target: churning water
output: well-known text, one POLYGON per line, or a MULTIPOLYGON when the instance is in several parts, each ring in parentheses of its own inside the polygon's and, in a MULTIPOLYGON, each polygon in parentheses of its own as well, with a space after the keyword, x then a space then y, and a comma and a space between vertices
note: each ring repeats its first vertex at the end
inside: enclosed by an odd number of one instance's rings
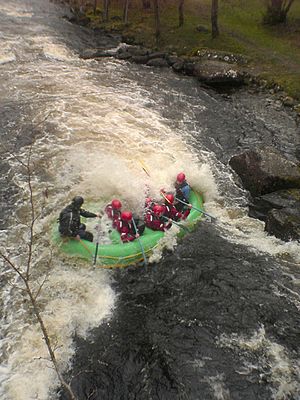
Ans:
MULTIPOLYGON (((119 46, 118 39, 101 35, 71 24, 62 18, 63 9, 45 0, 0 1, 0 41, 1 169, 0 186, 2 213, 1 217, 1 246, 18 266, 26 261, 28 234, 28 184, 19 160, 26 162, 30 147, 32 154, 34 202, 40 215, 35 230, 38 246, 33 258, 32 281, 37 288, 43 282, 39 303, 49 334, 55 344, 60 368, 71 379, 79 399, 299 399, 299 247, 297 242, 286 243, 265 234, 262 223, 247 217, 247 195, 228 166, 228 159, 239 151, 260 144, 272 144, 291 159, 295 159, 295 149, 299 144, 299 134, 294 119, 264 96, 242 93, 223 95, 202 89, 195 80, 174 75, 171 71, 161 71, 112 59, 84 60, 78 56, 86 48, 119 46), (59 212, 77 193, 102 207, 113 197, 119 197, 128 208, 139 209, 143 207, 146 188, 157 197, 160 188, 171 189, 176 172, 184 170, 192 186, 204 193, 207 211, 219 218, 217 224, 201 223, 198 230, 176 247, 175 235, 169 234, 166 243, 172 254, 155 254, 155 263, 148 267, 114 272, 96 269, 85 263, 63 257, 51 244, 51 232, 59 212)), ((30 312, 19 279, 4 265, 2 269, 0 397, 6 400, 56 399, 60 397, 58 380, 47 358, 46 348, 36 322, 30 312)))

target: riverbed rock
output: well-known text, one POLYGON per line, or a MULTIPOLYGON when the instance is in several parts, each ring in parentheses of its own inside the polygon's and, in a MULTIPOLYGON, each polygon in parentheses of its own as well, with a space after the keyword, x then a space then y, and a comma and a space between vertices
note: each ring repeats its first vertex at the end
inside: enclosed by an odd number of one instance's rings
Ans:
POLYGON ((271 210, 268 214, 266 221, 265 230, 269 233, 285 241, 296 240, 300 239, 300 208, 286 208, 281 210, 275 209, 271 210))
POLYGON ((178 73, 182 72, 184 67, 184 63, 182 59, 181 61, 180 59, 172 65, 172 69, 176 72, 178 73))
POLYGON ((167 63, 168 61, 169 66, 173 66, 176 63, 182 60, 177 56, 175 55, 167 55, 166 57, 167 63))
POLYGON ((169 67, 167 60, 164 58, 153 58, 148 61, 146 65, 148 66, 164 68, 162 67, 169 67))
POLYGON ((283 189, 296 188, 300 189, 300 166, 284 158, 273 148, 264 148, 266 149, 251 150, 232 157, 229 162, 230 166, 234 169, 241 179, 245 188, 250 191, 252 196, 258 196, 283 189))
POLYGON ((136 63, 139 64, 146 64, 149 60, 149 59, 148 55, 138 55, 136 56, 132 56, 131 60, 136 63))
POLYGON ((194 67, 193 75, 197 77, 200 81, 212 86, 239 86, 244 84, 244 79, 243 74, 240 73, 236 64, 231 64, 214 60, 206 60, 201 62, 197 62, 194 67))
POLYGON ((140 46, 123 46, 119 48, 117 52, 116 57, 120 59, 124 59, 127 60, 133 58, 131 57, 136 57, 145 56, 149 55, 149 50, 140 46))
POLYGON ((166 53, 162 52, 152 52, 154 53, 149 53, 149 60, 156 59, 165 59, 166 57, 166 53))
POLYGON ((106 50, 96 49, 85 49, 80 56, 83 59, 91 59, 107 57, 112 57, 113 55, 113 54, 106 50))
POLYGON ((290 189, 288 190, 282 190, 263 195, 261 196, 255 197, 249 206, 249 216, 255 218, 266 221, 269 212, 273 209, 289 209, 294 208, 300 210, 300 189, 290 189))

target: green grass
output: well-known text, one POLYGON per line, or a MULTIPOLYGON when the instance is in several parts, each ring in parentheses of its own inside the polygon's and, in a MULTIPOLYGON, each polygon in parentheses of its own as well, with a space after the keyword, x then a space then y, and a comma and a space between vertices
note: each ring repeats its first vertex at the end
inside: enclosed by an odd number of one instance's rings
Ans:
MULTIPOLYGON (((161 5, 161 40, 156 44, 154 33, 154 19, 152 11, 142 11, 138 5, 132 6, 129 11, 129 23, 126 27, 119 21, 111 21, 104 27, 120 30, 126 35, 134 37, 136 42, 152 48, 170 52, 174 51, 180 55, 193 55, 198 50, 206 49, 245 55, 249 60, 249 69, 252 73, 279 84, 285 89, 288 94, 300 100, 300 1, 295 1, 288 16, 288 26, 270 27, 261 24, 264 11, 263 0, 220 0, 219 13, 219 22, 220 36, 216 39, 212 40, 210 32, 197 32, 196 27, 200 25, 210 31, 210 8, 211 0, 185 0, 185 22, 183 27, 178 27, 177 1, 173 0, 168 0, 161 5)), ((110 15, 122 16, 122 9, 116 5, 110 11, 110 15)), ((99 17, 94 19, 93 24, 101 25, 99 17)))

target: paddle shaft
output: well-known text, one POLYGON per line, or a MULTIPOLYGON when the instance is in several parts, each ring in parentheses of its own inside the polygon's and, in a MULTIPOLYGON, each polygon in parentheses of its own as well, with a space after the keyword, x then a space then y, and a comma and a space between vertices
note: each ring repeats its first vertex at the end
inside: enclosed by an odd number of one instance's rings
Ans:
POLYGON ((99 244, 99 238, 96 244, 95 254, 94 257, 94 261, 93 265, 96 265, 97 256, 99 244))
MULTIPOLYGON (((144 259, 144 263, 146 267, 147 265, 147 260, 144 250, 143 246, 139 237, 137 237, 137 239, 141 248, 142 254, 144 259)), ((135 222, 133 218, 132 217, 132 221, 136 234, 138 234, 138 230, 135 222)))
POLYGON ((200 209, 192 205, 181 200, 176 197, 175 198, 175 199, 185 205, 190 207, 203 214, 215 220, 216 218, 200 209))
POLYGON ((171 219, 172 223, 173 223, 179 227, 187 231, 188 232, 190 232, 190 230, 186 227, 181 224, 180 224, 172 219, 167 217, 163 216, 162 216, 164 219, 169 221, 169 219, 171 219))

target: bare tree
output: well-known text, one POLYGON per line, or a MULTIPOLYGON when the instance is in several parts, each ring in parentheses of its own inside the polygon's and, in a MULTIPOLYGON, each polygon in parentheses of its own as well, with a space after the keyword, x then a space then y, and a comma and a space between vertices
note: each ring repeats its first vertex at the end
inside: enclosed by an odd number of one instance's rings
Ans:
POLYGON ((155 25, 155 34, 156 40, 158 43, 161 34, 160 19, 159 2, 159 0, 153 0, 154 7, 155 25))
POLYGON ((280 23, 285 23, 287 19, 287 15, 290 10, 291 7, 294 2, 294 0, 266 0, 267 11, 263 18, 264 23, 274 25, 280 23))
POLYGON ((104 14, 103 12, 104 17, 104 21, 107 22, 108 22, 109 18, 109 0, 104 0, 104 14))
POLYGON ((184 22, 184 10, 183 12, 184 4, 184 0, 179 0, 178 12, 179 14, 179 27, 183 26, 184 22))
POLYGON ((219 36, 218 19, 218 0, 212 0, 211 7, 211 20, 212 34, 212 38, 217 38, 215 37, 219 36))
POLYGON ((123 20, 124 24, 127 24, 128 22, 128 12, 129 4, 129 0, 124 0, 123 16, 123 20))
POLYGON ((149 10, 151 7, 151 1, 149 0, 142 0, 142 9, 145 10, 149 10))
POLYGON ((97 0, 94 0, 93 11, 94 15, 96 15, 97 7, 97 0))
POLYGON ((0 250, 0 256, 4 262, 13 272, 17 274, 23 284, 25 291, 24 291, 29 299, 31 308, 41 330, 48 352, 50 360, 61 384, 71 400, 76 400, 76 397, 72 390, 71 386, 65 381, 59 369, 58 362, 55 353, 55 345, 53 345, 41 314, 38 302, 38 298, 45 283, 47 278, 47 275, 37 287, 32 280, 32 269, 35 253, 35 224, 41 215, 37 212, 34 200, 33 185, 33 176, 34 170, 31 161, 32 149, 30 146, 26 162, 5 148, 6 151, 17 161, 24 171, 26 179, 29 196, 28 201, 29 214, 28 233, 27 251, 24 255, 24 261, 22 265, 17 265, 13 260, 12 255, 6 253, 4 250, 0 250))

